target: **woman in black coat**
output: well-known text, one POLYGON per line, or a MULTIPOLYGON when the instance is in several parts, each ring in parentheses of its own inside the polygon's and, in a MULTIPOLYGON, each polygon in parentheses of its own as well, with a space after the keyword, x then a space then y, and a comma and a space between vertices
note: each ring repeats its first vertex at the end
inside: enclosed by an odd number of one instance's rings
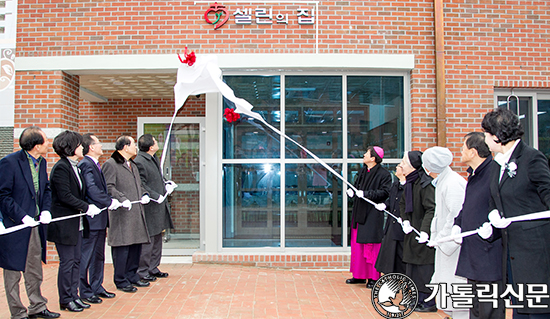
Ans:
POLYGON ((435 188, 432 183, 432 178, 428 176, 422 167, 422 152, 418 151, 408 151, 399 165, 400 165, 406 178, 403 195, 400 202, 400 207, 401 217, 403 221, 402 228, 405 233, 403 244, 403 261, 406 265, 406 275, 410 277, 415 283, 419 292, 419 301, 415 311, 420 312, 436 312, 437 308, 435 304, 435 299, 425 302, 432 290, 425 285, 430 282, 434 269, 435 249, 420 242, 421 236, 417 236, 416 232, 412 232, 413 227, 429 238, 432 220, 435 212, 435 188))
MULTIPOLYGON (((86 212, 89 216, 93 216, 100 212, 98 208, 85 202, 86 190, 84 181, 77 167, 77 160, 83 157, 82 150, 82 135, 72 131, 65 131, 56 136, 53 142, 54 151, 62 158, 53 166, 50 176, 50 182, 52 193, 52 200, 51 213, 53 218, 74 215, 86 212)), ((58 272, 58 286, 60 309, 78 312, 91 306, 83 302, 78 295, 82 235, 86 236, 88 231, 88 223, 86 218, 76 217, 57 222, 53 222, 48 225, 47 240, 55 243, 60 260, 58 272)))
MULTIPOLYGON (((375 208, 372 204, 359 197, 354 198, 351 222, 351 252, 350 271, 354 278, 346 279, 347 284, 365 283, 368 278, 367 288, 372 288, 375 282, 381 276, 374 266, 379 252, 383 234, 383 227, 384 213, 375 208)), ((385 168, 380 165, 384 153, 382 148, 375 146, 368 147, 363 159, 364 165, 357 177, 354 185, 358 192, 362 192, 364 197, 376 203, 383 203, 388 197, 391 184, 391 175, 385 168)))
MULTIPOLYGON (((405 265, 403 262, 403 246, 404 234, 401 226, 397 220, 391 216, 387 215, 384 230, 384 236, 382 240, 380 251, 375 266, 378 271, 385 274, 392 273, 398 273, 405 274, 405 265)), ((388 199, 386 202, 388 211, 396 217, 400 217, 400 208, 399 204, 404 190, 404 185, 406 181, 402 168, 399 164, 396 168, 395 176, 398 178, 393 182, 388 199)))
MULTIPOLYGON (((489 204, 489 209, 497 209, 500 217, 508 218, 548 210, 550 206, 550 169, 545 156, 539 151, 531 147, 521 140, 523 132, 518 116, 508 109, 499 108, 487 113, 482 122, 482 127, 485 132, 485 140, 490 149, 495 153, 490 185, 492 200, 489 204)), ((503 229, 493 232, 493 239, 502 236, 503 244, 503 276, 518 292, 518 284, 534 284, 550 286, 550 219, 541 219, 540 220, 516 222, 508 225, 494 225, 503 229)), ((529 301, 527 297, 520 302, 512 297, 513 304, 522 304, 522 308, 514 309, 514 318, 550 318, 550 302, 549 298, 543 298, 535 304, 545 307, 529 307, 529 301)), ((529 289, 524 285, 525 292, 529 289)), ((493 218, 489 217, 493 225, 493 218)))

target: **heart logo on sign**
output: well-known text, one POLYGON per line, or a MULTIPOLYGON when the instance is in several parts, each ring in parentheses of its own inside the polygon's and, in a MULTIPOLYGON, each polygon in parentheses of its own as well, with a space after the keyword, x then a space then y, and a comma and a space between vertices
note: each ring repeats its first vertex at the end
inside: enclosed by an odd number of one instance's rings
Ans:
POLYGON ((218 5, 216 1, 215 4, 211 5, 210 7, 204 14, 205 21, 210 24, 215 25, 214 29, 218 29, 219 28, 227 22, 229 18, 229 15, 227 9, 222 5, 218 5), (214 21, 213 21, 209 18, 209 14, 210 14, 213 13, 215 17, 214 21))

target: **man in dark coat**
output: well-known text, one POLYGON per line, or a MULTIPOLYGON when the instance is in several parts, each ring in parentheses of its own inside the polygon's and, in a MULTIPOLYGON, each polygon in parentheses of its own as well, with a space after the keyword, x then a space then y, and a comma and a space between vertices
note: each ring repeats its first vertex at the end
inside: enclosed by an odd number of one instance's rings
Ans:
MULTIPOLYGON (((92 303, 102 303, 102 298, 114 298, 115 294, 107 291, 102 285, 104 278, 104 273, 106 230, 108 223, 108 211, 106 210, 93 218, 86 216, 89 226, 89 236, 82 239, 82 250, 80 266, 80 297, 86 301, 92 303)), ((103 153, 102 149, 102 145, 96 136, 92 134, 84 134, 82 142, 84 158, 79 162, 78 166, 80 170, 86 186, 86 200, 101 209, 107 207, 111 210, 115 210, 120 207, 121 203, 117 200, 110 197, 107 190, 107 185, 98 160, 103 153)))
POLYGON ((435 208, 435 188, 430 181, 434 180, 426 174, 422 167, 422 152, 418 151, 409 151, 404 157, 400 164, 406 177, 405 189, 400 204, 401 217, 403 221, 403 230, 405 233, 403 247, 404 245, 403 260, 406 264, 406 275, 410 277, 415 283, 419 291, 419 300, 418 305, 415 311, 422 312, 436 312, 435 299, 433 299, 428 302, 423 301, 431 294, 431 289, 426 286, 430 281, 434 271, 434 264, 435 250, 424 243, 421 243, 423 237, 428 238, 430 233, 431 223, 434 216, 435 208), (411 226, 422 233, 420 236, 413 232, 411 226))
MULTIPOLYGON (((494 308, 492 303, 482 302, 480 304, 476 287, 480 284, 499 284, 502 289, 502 242, 500 238, 491 243, 477 236, 468 236, 456 242, 462 243, 456 271, 456 275, 467 278, 474 290, 473 306, 470 310, 470 319, 505 319, 504 305, 501 298, 499 298, 498 307, 494 308)), ((461 161, 469 166, 468 171, 469 175, 462 209, 456 218, 452 231, 453 235, 463 232, 477 229, 484 223, 488 221, 490 195, 490 175, 492 159, 491 153, 485 141, 484 133, 479 132, 472 132, 467 134, 463 143, 461 161)))
MULTIPOLYGON (((353 278, 347 279, 345 283, 349 284, 364 283, 368 278, 367 288, 372 288, 377 279, 381 276, 374 266, 379 252, 383 234, 383 228, 384 214, 362 198, 361 197, 367 198, 375 203, 384 203, 388 196, 391 183, 391 174, 384 168, 380 165, 384 153, 382 148, 375 146, 370 146, 364 154, 363 163, 365 164, 359 173, 354 184, 359 194, 355 194, 353 205, 351 223, 351 252, 350 271, 353 275, 353 278)), ((347 195, 354 195, 351 188, 347 195)))
POLYGON ((47 164, 43 156, 47 155, 49 143, 45 133, 38 127, 33 126, 25 129, 20 136, 19 141, 22 150, 11 154, 0 160, 0 209, 4 218, 3 222, 6 228, 22 224, 30 226, 21 230, 5 235, 0 235, 0 265, 4 270, 4 286, 12 319, 28 318, 57 318, 61 314, 51 312, 46 308, 47 299, 42 296, 40 288, 43 278, 41 261, 46 262, 46 227, 34 220, 39 220, 44 224, 51 222, 51 192, 47 174, 47 164), (19 284, 22 271, 30 304, 28 309, 22 304, 19 293, 19 284))
POLYGON ((149 281, 155 281, 157 277, 162 278, 167 277, 168 273, 160 271, 158 267, 160 264, 162 253, 162 232, 166 229, 174 227, 170 215, 170 208, 165 196, 167 196, 165 182, 160 169, 159 161, 155 154, 159 149, 158 143, 151 134, 146 134, 139 137, 138 144, 139 152, 134 161, 139 169, 142 185, 149 194, 150 197, 158 201, 150 203, 144 207, 146 220, 150 238, 150 244, 142 244, 142 249, 138 274, 142 280, 149 281))
MULTIPOLYGON (((495 235, 501 234, 503 242, 503 278, 518 292, 518 284, 533 284, 550 286, 550 219, 515 222, 508 225, 504 219, 536 212, 545 211, 550 208, 550 170, 546 158, 541 152, 526 144, 521 138, 524 132, 519 119, 517 115, 508 109, 500 108, 487 113, 482 122, 482 127, 485 132, 485 140, 489 147, 495 154, 492 170, 490 187, 491 193, 490 210, 496 209, 497 218, 504 218, 502 226, 490 214, 489 219, 492 225, 503 229, 495 235)), ((521 301, 512 296, 512 302, 520 307, 513 310, 515 318, 550 318, 550 298, 541 298, 536 307, 529 307, 533 299, 523 297, 521 301)))
POLYGON ((122 136, 117 139, 115 146, 116 151, 112 155, 110 159, 105 162, 102 168, 106 181, 109 195, 122 203, 122 207, 109 212, 109 222, 108 243, 111 247, 114 270, 114 282, 118 289, 127 292, 136 292, 138 287, 147 287, 151 283, 142 281, 137 273, 141 251, 142 244, 149 243, 149 236, 145 219, 143 206, 149 202, 150 198, 142 187, 138 169, 136 164, 130 159, 138 154, 134 139, 128 136, 122 136))

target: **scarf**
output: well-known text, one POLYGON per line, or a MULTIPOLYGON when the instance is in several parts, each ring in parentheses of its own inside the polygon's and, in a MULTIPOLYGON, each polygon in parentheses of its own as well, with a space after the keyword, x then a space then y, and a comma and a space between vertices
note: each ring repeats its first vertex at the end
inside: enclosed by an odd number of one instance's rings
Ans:
POLYGON ((412 213, 413 211, 413 185, 415 182, 419 177, 419 172, 420 171, 416 170, 406 176, 405 193, 405 213, 412 213))

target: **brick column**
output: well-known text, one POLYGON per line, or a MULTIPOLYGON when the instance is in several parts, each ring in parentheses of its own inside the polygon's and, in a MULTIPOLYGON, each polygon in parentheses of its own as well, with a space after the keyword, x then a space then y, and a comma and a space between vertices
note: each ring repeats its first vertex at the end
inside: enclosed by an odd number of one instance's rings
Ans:
MULTIPOLYGON (((79 77, 60 71, 36 71, 22 72, 18 71, 16 75, 14 125, 14 150, 19 150, 19 137, 23 129, 32 125, 36 125, 42 128, 48 137, 51 143, 56 135, 66 129, 78 131, 79 105, 79 77)), ((48 162, 48 167, 50 170, 59 158, 51 147, 46 158, 48 162)), ((48 261, 59 260, 53 244, 48 243, 48 261)))

